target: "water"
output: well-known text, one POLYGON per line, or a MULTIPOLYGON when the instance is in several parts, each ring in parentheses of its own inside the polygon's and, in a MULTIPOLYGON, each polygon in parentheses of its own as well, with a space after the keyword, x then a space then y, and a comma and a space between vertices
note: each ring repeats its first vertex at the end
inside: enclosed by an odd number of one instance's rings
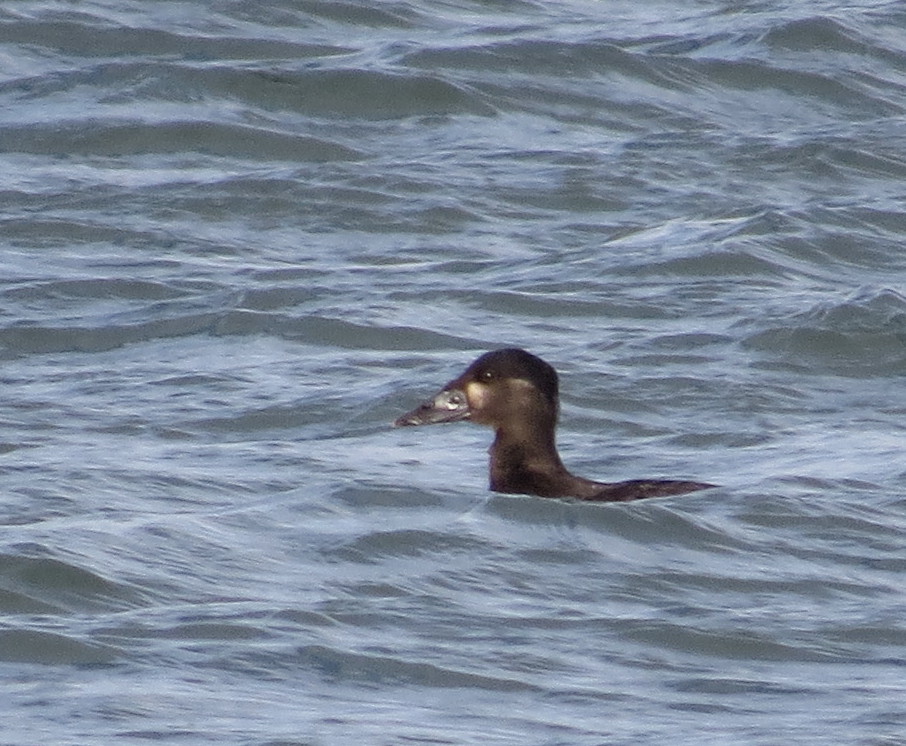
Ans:
POLYGON ((548 744, 906 744, 906 469, 906 307, 904 239, 906 13, 900 3, 661 3, 23 2, 0 9, 0 273, 0 459, 0 744, 548 744), (387 425, 487 348, 525 345, 561 371, 563 459, 580 474, 605 479, 663 476, 719 482, 716 491, 627 505, 586 505, 486 492, 486 432, 466 425, 394 431, 387 425))

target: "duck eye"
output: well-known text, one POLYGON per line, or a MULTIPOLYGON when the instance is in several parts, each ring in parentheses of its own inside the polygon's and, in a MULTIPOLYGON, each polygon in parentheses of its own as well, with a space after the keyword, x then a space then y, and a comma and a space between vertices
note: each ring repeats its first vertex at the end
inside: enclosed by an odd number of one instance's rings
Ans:
POLYGON ((488 382, 492 381, 495 377, 493 371, 489 370, 485 370, 479 375, 480 380, 484 382, 488 382))

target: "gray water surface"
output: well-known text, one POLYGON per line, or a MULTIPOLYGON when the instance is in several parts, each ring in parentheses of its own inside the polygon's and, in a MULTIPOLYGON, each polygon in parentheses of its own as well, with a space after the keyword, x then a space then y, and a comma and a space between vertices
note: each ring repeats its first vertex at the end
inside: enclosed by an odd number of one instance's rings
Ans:
POLYGON ((0 8, 0 560, 0 744, 551 744, 906 744, 906 216, 906 11, 901 3, 347 2, 22 2, 0 8), (487 432, 467 424, 394 430, 388 424, 487 349, 521 345, 550 361, 562 374, 561 455, 577 473, 604 480, 669 476, 718 482, 718 490, 625 505, 591 505, 487 492, 487 432))

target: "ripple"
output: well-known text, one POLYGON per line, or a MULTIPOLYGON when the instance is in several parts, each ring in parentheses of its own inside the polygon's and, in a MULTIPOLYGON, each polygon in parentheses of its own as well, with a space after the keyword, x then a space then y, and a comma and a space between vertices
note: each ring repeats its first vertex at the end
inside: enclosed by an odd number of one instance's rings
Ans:
POLYGON ((511 678, 493 677, 429 663, 408 661, 399 657, 387 655, 355 653, 317 645, 311 645, 299 649, 296 654, 299 662, 313 668, 331 680, 349 679, 373 683, 412 685, 455 689, 468 688, 498 692, 533 691, 537 688, 528 683, 511 678))
POLYGON ((303 72, 279 71, 260 73, 257 93, 259 105, 279 101, 282 107, 296 108, 308 114, 343 116, 377 121, 388 119, 444 114, 468 114, 490 116, 495 111, 477 95, 466 88, 433 75, 402 74, 363 69, 315 70, 303 72))
POLYGON ((0 631, 0 661, 8 662, 53 665, 95 665, 113 663, 119 656, 118 651, 111 647, 92 643, 87 643, 62 634, 32 630, 16 630, 6 629, 0 631))
POLYGON ((606 743, 821 741, 830 722, 838 742, 900 738, 903 729, 904 415, 906 304, 903 293, 904 10, 896 3, 683 4, 304 0, 269 3, 70 3, 49 0, 0 8, 0 124, 4 253, 0 276, 0 342, 3 346, 0 463, 6 498, 0 573, 0 713, 10 741, 110 743, 125 736, 253 743, 331 742, 606 743), (487 431, 459 426, 391 431, 389 421, 488 347, 522 345, 554 361, 563 378, 563 459, 587 475, 700 477, 726 486, 706 493, 630 505, 592 505, 487 492, 487 431))
POLYGON ((891 289, 861 291, 844 300, 826 301, 784 320, 783 325, 762 330, 747 336, 746 345, 798 366, 824 371, 831 370, 841 375, 871 378, 903 374, 906 370, 906 297, 891 289))
POLYGON ((8 327, 0 330, 0 343, 16 354, 42 354, 67 351, 96 352, 108 351, 129 344, 155 339, 178 337, 211 331, 221 315, 216 313, 196 313, 173 318, 122 325, 108 324, 102 327, 88 326, 41 326, 27 325, 8 327))
POLYGON ((132 607, 140 600, 135 591, 128 586, 112 582, 94 573, 66 562, 47 557, 34 557, 6 554, 0 556, 0 587, 5 592, 0 607, 8 614, 34 613, 37 608, 57 612, 91 612, 132 607))
POLYGON ((22 153, 55 155, 65 151, 71 154, 112 156, 121 157, 131 155, 198 152, 225 157, 255 157, 283 161, 321 162, 358 160, 364 157, 362 153, 347 146, 321 139, 268 130, 263 128, 203 121, 131 123, 77 121, 47 126, 27 126, 19 128, 4 128, 10 150, 22 153))

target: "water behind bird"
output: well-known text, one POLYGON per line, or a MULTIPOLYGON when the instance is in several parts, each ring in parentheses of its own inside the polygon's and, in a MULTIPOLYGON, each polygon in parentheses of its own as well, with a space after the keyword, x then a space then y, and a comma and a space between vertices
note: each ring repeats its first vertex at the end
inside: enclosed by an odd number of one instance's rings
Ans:
POLYGON ((903 12, 897 4, 650 5, 634 3, 403 4, 127 5, 23 2, 5 10, 0 119, 4 179, 0 300, 2 504, 0 661, 4 744, 47 743, 501 743, 895 743, 904 734, 904 398, 906 303, 903 288, 903 12), (561 375, 560 452, 571 469, 602 480, 667 477, 718 482, 717 492, 602 507, 487 492, 487 432, 464 423, 392 430, 390 423, 456 375, 482 351, 521 346, 553 363, 561 375))

